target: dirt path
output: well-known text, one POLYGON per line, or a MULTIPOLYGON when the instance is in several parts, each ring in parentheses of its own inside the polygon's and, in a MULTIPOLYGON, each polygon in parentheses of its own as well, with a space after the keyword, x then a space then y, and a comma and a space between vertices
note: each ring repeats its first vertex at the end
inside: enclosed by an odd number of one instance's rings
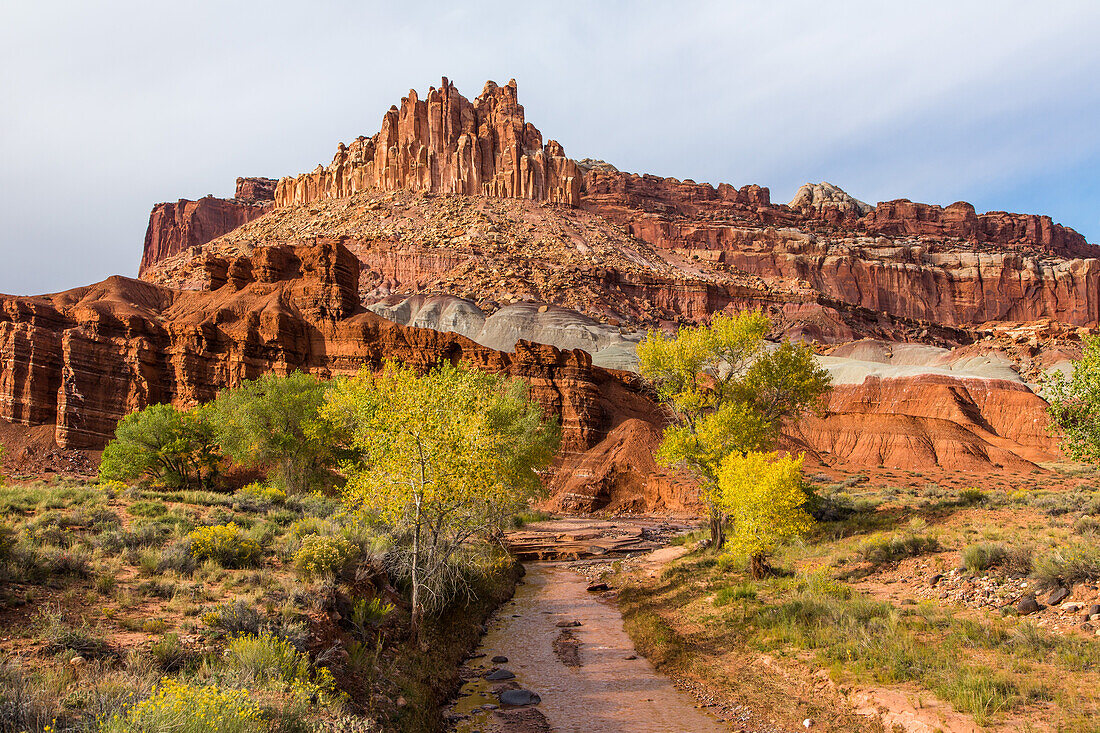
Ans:
POLYGON ((582 733, 718 733, 730 729, 696 708, 690 695, 677 689, 646 660, 636 654, 616 608, 586 590, 587 580, 563 564, 529 564, 528 572, 514 599, 504 606, 493 621, 480 649, 485 656, 471 660, 466 671, 467 681, 452 713, 463 717, 454 728, 460 733, 479 731, 582 733), (542 701, 536 706, 485 710, 483 706, 500 704, 494 691, 504 688, 529 690, 538 694, 542 701), (490 683, 483 676, 500 667, 516 675, 513 679, 490 683), (492 663, 493 656, 509 658, 507 662, 492 663))

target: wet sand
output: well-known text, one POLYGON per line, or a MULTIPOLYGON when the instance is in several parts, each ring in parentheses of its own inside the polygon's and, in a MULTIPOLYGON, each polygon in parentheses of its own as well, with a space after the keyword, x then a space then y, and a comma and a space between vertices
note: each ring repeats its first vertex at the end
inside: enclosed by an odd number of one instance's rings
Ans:
MULTIPOLYGON (((719 733, 730 729, 695 707, 691 696, 677 689, 644 658, 637 656, 617 609, 586 590, 588 581, 562 564, 530 564, 514 599, 500 609, 478 649, 487 656, 470 661, 469 666, 481 674, 498 666, 514 672, 516 679, 505 684, 533 691, 542 698, 536 707, 556 733, 719 733), (491 658, 498 655, 509 657, 509 662, 494 666, 491 658), (582 625, 565 629, 556 624, 575 621, 582 625)), ((499 702, 491 690, 500 684, 483 680, 479 676, 465 684, 453 712, 472 715, 457 725, 458 732, 528 730, 511 726, 506 718, 478 707, 499 702)))

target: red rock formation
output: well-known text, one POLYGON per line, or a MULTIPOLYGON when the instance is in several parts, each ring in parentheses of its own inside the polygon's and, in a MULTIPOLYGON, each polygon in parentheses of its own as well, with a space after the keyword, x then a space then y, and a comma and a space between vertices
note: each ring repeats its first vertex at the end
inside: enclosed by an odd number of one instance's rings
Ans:
POLYGON ((1100 323, 1100 250, 1071 229, 1053 224, 1048 217, 998 213, 977 215, 969 204, 957 203, 945 208, 903 201, 881 203, 860 219, 864 206, 834 187, 815 198, 813 188, 791 202, 798 208, 769 204, 765 189, 711 187, 704 184, 621 173, 603 164, 587 172, 581 206, 627 228, 630 233, 657 248, 764 279, 777 293, 794 285, 807 291, 802 298, 823 297, 823 306, 830 301, 904 318, 953 327, 974 325, 989 321, 1053 319, 1078 326, 1100 323))
POLYGON ((237 177, 236 182, 236 188, 234 198, 239 201, 256 202, 273 201, 277 180, 263 177, 237 177))
MULTIPOLYGON (((156 204, 151 212, 145 239, 139 274, 164 259, 193 247, 200 246, 266 213, 269 209, 269 204, 259 203, 259 198, 250 200, 224 199, 208 196, 196 201, 182 199, 177 202, 156 204)), ((261 181, 265 179, 238 179, 238 193, 253 196, 262 195, 262 185, 242 181, 261 181)))
POLYGON ((1058 454, 1054 440, 1045 432, 1045 402, 1023 384, 994 379, 961 378, 937 375, 882 379, 870 376, 861 384, 835 386, 829 398, 825 417, 808 417, 789 429, 790 449, 806 449, 828 465, 873 466, 918 470, 937 466, 962 471, 981 471, 1000 467, 1018 470, 1034 468, 1034 463, 1055 460, 1058 454))
POLYGON ((926 236, 958 238, 972 242, 999 245, 1004 247, 1030 249, 1069 258, 1076 257, 1083 258, 1100 256, 1100 248, 1089 244, 1082 235, 1070 228, 1054 223, 1050 217, 1002 212, 990 212, 978 215, 971 203, 957 202, 944 208, 934 205, 914 203, 905 198, 878 204, 860 223, 868 232, 896 236, 926 236))
POLYGON ((312 173, 280 179, 275 195, 276 206, 285 206, 327 198, 341 198, 364 190, 409 190, 533 199, 575 205, 579 202, 581 175, 576 163, 566 157, 561 145, 552 140, 543 145, 541 133, 524 119, 523 107, 518 104, 515 80, 502 87, 490 81, 471 104, 444 76, 440 89, 432 88, 422 102, 414 89, 402 100, 400 109, 393 107, 384 115, 380 132, 370 138, 359 137, 349 147, 341 143, 329 167, 318 166, 312 173))
POLYGON ((55 424, 57 444, 63 448, 98 448, 112 436, 115 422, 127 413, 161 401, 187 407, 213 398, 219 390, 266 372, 287 373, 298 368, 323 375, 350 374, 364 366, 377 367, 389 358, 424 368, 446 359, 523 378, 530 383, 533 396, 562 419, 565 454, 583 452, 600 441, 618 422, 648 409, 637 383, 592 366, 588 353, 520 342, 512 354, 494 351, 454 334, 404 327, 362 310, 358 304, 358 261, 342 244, 322 239, 308 246, 259 248, 249 257, 207 260, 209 290, 179 291, 117 276, 98 284, 50 296, 27 298, 0 296, 0 418, 24 425, 55 424))

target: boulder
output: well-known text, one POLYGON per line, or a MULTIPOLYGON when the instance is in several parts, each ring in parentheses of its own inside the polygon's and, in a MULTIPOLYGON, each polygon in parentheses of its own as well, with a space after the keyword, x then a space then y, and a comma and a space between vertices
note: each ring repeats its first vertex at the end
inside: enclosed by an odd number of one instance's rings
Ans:
POLYGON ((1017 612, 1021 615, 1029 615, 1040 611, 1042 607, 1037 601, 1034 595, 1029 594, 1020 599, 1016 607, 1017 612))
POLYGON ((501 692, 498 697, 501 704, 508 706, 515 706, 536 705, 541 702, 541 698, 538 694, 528 690, 522 689, 515 689, 501 692))

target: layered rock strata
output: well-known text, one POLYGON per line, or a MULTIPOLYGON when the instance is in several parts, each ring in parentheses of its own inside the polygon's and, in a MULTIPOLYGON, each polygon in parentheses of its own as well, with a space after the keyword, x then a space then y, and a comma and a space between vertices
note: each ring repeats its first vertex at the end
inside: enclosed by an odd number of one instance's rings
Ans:
POLYGON ((218 391, 269 371, 284 374, 299 369, 324 376, 353 373, 363 367, 377 368, 389 358, 425 369, 444 360, 522 377, 530 383, 532 396, 562 420, 565 455, 587 451, 621 420, 632 416, 653 419, 654 409, 636 381, 592 366, 589 354, 519 341, 511 354, 486 348, 458 335, 402 326, 363 310, 357 302, 358 260, 339 243, 323 239, 299 247, 259 247, 250 256, 227 259, 209 258, 205 290, 179 291, 117 276, 92 286, 35 298, 0 297, 0 419, 25 425, 55 424, 57 444, 63 448, 99 448, 111 437, 116 422, 124 415, 154 403, 169 402, 185 408, 212 399, 218 391))

